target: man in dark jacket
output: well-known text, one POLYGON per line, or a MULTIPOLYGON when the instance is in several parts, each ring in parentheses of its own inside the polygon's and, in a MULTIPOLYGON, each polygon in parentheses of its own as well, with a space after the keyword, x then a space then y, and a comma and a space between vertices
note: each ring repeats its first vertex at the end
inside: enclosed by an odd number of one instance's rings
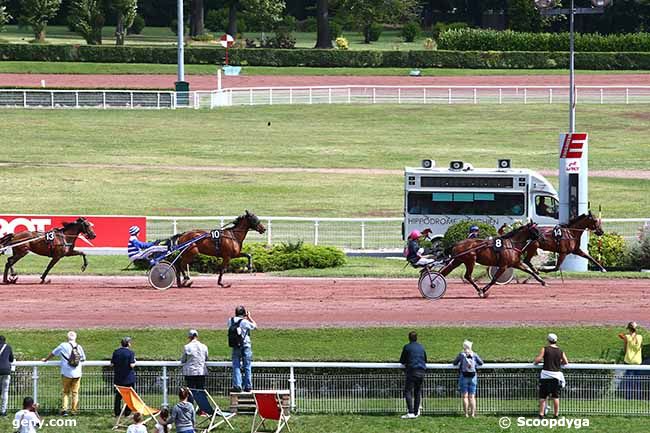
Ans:
MULTIPOLYGON (((134 368, 136 363, 134 352, 130 349, 131 343, 131 337, 126 337, 121 340, 120 348, 114 350, 111 360, 111 365, 114 369, 114 381, 115 385, 127 387, 134 387, 136 379, 134 368)), ((119 416, 121 412, 121 406, 122 398, 119 392, 115 389, 114 408, 114 412, 115 416, 119 416)), ((124 414, 127 417, 130 413, 129 408, 127 407, 124 414)))
POLYGON ((8 395, 11 376, 11 366, 14 361, 14 358, 11 346, 6 343, 5 337, 0 335, 0 397, 1 399, 0 416, 4 417, 6 415, 8 404, 8 395))
POLYGON ((410 343, 404 346, 400 357, 400 363, 405 366, 405 384, 404 395, 407 407, 407 413, 400 418, 407 419, 417 418, 420 414, 421 389, 426 369, 427 357, 425 349, 421 344, 417 342, 417 332, 411 331, 408 336, 410 343))

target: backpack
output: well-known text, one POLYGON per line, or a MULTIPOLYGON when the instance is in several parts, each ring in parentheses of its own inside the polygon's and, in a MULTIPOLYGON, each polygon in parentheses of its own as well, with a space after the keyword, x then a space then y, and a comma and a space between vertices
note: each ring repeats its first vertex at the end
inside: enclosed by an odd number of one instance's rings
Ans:
POLYGON ((464 352, 461 356, 461 371, 464 377, 474 377, 476 374, 476 369, 474 357, 473 355, 469 357, 464 352))
POLYGON ((67 358, 63 358, 67 360, 68 365, 71 367, 78 367, 81 361, 81 356, 79 350, 79 346, 77 345, 75 346, 70 343, 70 344, 72 348, 70 356, 67 358))
POLYGON ((234 348, 241 348, 244 344, 244 337, 242 329, 240 328, 240 324, 242 319, 236 320, 233 318, 228 329, 228 343, 229 347, 234 348))

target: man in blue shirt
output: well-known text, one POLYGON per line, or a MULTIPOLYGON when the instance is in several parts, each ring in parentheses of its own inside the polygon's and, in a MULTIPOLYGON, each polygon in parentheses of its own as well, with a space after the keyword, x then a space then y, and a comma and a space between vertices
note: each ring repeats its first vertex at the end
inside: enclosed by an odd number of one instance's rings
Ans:
MULTIPOLYGON (((136 363, 134 352, 130 349, 131 343, 131 337, 126 337, 121 340, 121 347, 114 351, 111 360, 111 365, 114 369, 114 381, 115 385, 127 387, 134 387, 136 379, 134 368, 136 363)), ((115 416, 119 416, 121 412, 121 407, 122 397, 115 389, 114 408, 114 412, 115 416)), ((128 416, 130 412, 128 406, 125 410, 124 416, 128 416)))
POLYGON ((417 418, 420 414, 420 406, 422 385, 426 369, 427 357, 425 349, 421 344, 417 342, 417 332, 411 331, 408 335, 409 343, 404 346, 400 358, 400 363, 405 366, 405 382, 404 395, 407 406, 407 413, 400 418, 407 419, 417 418))

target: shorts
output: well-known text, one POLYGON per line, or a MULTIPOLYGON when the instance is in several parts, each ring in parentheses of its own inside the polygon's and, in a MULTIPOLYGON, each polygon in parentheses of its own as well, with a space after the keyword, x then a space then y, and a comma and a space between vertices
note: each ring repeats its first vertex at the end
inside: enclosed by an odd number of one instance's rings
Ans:
POLYGON ((475 395, 477 388, 477 374, 472 377, 465 377, 461 374, 459 377, 459 392, 462 394, 466 394, 475 395))
POLYGON ((539 399, 545 399, 549 397, 555 399, 559 398, 560 394, 560 382, 556 379, 551 378, 549 379, 540 379, 539 388, 539 399))

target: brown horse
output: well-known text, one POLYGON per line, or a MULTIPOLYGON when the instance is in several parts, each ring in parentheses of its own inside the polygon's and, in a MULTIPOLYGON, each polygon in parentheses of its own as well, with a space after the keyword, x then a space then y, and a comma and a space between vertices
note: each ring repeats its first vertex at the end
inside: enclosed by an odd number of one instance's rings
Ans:
POLYGON ((54 229, 48 232, 37 232, 27 231, 6 235, 0 239, 0 249, 12 247, 13 255, 7 259, 4 270, 3 283, 8 284, 16 283, 18 278, 13 266, 30 252, 40 255, 52 257, 41 277, 41 284, 46 283, 46 277, 50 271, 62 257, 81 256, 83 260, 82 273, 86 268, 88 264, 85 253, 75 250, 75 243, 79 235, 82 234, 89 239, 97 237, 92 228, 93 224, 85 218, 79 218, 73 223, 63 223, 63 227, 54 229))
POLYGON ((222 283, 223 272, 228 266, 231 259, 244 256, 241 252, 243 243, 249 230, 254 230, 261 234, 267 230, 257 216, 247 210, 244 215, 238 217, 226 228, 210 231, 201 230, 197 229, 185 232, 176 237, 179 245, 189 242, 193 239, 201 237, 198 241, 188 246, 177 263, 177 283, 179 287, 192 285, 186 270, 195 257, 199 253, 215 257, 221 257, 223 261, 219 269, 218 285, 222 287, 231 287, 222 283), (212 234, 214 232, 219 232, 218 239, 219 247, 217 250, 217 242, 212 234), (184 277, 181 283, 181 273, 184 277))
POLYGON ((487 297, 489 289, 508 268, 517 268, 531 275, 544 286, 545 282, 537 275, 521 263, 521 256, 526 247, 538 237, 539 233, 535 223, 529 223, 502 236, 492 239, 466 239, 456 243, 451 249, 451 261, 439 272, 444 276, 448 275, 451 271, 464 263, 466 271, 463 277, 473 285, 480 297, 487 297), (499 268, 491 280, 484 288, 479 288, 472 278, 472 273, 476 263, 487 266, 493 266, 499 268))
POLYGON ((604 233, 600 219, 594 217, 590 210, 587 214, 583 214, 570 221, 567 225, 563 225, 554 227, 544 227, 540 228, 540 237, 534 242, 529 245, 525 250, 526 256, 523 262, 536 272, 537 271, 531 262, 532 258, 536 255, 538 249, 557 253, 558 257, 554 268, 539 269, 545 272, 550 272, 557 271, 565 259, 567 255, 574 254, 583 257, 587 259, 599 268, 601 272, 606 272, 605 268, 587 253, 581 250, 580 245, 580 241, 584 231, 587 230, 593 231, 597 236, 602 236, 604 233))

